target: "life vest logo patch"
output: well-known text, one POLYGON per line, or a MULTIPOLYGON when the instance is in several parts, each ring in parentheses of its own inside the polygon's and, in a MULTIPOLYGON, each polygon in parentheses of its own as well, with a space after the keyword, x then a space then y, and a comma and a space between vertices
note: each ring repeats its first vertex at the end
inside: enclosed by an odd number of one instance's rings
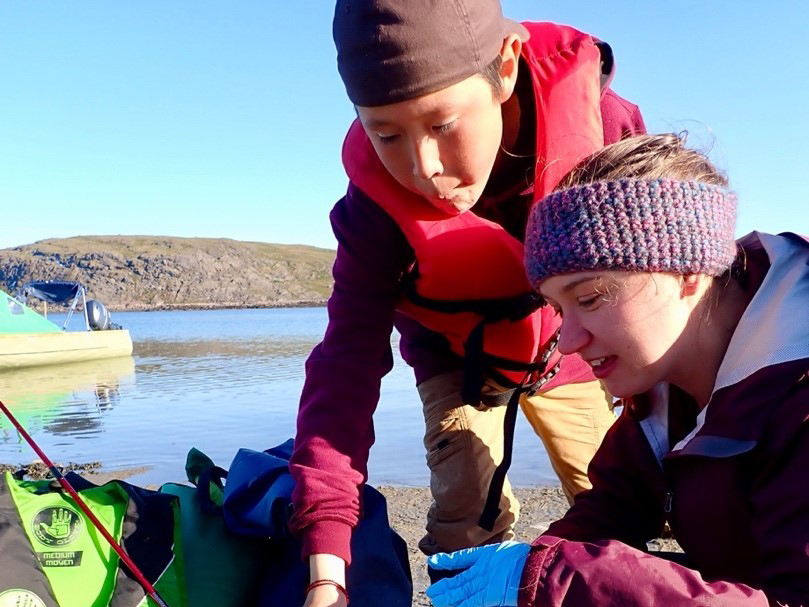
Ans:
POLYGON ((83 555, 83 551, 62 551, 58 552, 36 552, 39 563, 44 567, 77 567, 81 565, 83 555))
POLYGON ((41 510, 34 516, 32 523, 32 531, 37 540, 47 546, 66 546, 75 540, 81 530, 82 524, 82 519, 77 512, 68 507, 60 506, 58 507, 48 507, 41 510))
POLYGON ((46 607, 46 603, 35 594, 26 590, 14 589, 9 591, 0 592, 0 607, 46 607))

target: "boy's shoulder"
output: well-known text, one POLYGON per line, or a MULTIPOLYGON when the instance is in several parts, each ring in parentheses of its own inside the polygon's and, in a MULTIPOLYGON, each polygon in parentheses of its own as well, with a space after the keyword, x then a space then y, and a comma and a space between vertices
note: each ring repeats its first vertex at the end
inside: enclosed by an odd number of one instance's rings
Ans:
POLYGON ((646 127, 639 107, 615 93, 612 89, 608 88, 603 94, 600 105, 604 134, 604 141, 605 145, 611 144, 628 137, 647 133, 646 127))

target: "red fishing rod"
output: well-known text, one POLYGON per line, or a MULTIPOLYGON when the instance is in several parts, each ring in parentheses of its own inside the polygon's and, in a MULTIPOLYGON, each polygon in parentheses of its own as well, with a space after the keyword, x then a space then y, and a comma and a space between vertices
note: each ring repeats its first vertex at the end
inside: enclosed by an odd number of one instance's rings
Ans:
POLYGON ((150 598, 156 602, 159 607, 169 607, 136 565, 92 512, 77 492, 64 477, 26 431, 6 406, 0 400, 0 409, 12 423, 20 434, 37 454, 63 488, 73 499, 82 511, 91 521, 135 577, 150 598))

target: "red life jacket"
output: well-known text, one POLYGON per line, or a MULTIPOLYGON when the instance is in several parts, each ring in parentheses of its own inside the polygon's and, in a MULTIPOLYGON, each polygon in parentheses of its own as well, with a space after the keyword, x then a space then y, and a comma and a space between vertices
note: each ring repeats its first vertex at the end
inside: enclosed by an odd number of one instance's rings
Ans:
MULTIPOLYGON (((475 215, 474 209, 452 217, 398 183, 384 168, 358 119, 354 121, 343 144, 343 162, 350 181, 378 204, 398 223, 417 258, 405 283, 412 285, 399 302, 398 309, 430 329, 446 336, 453 351, 468 359, 473 354, 480 359, 473 364, 507 388, 519 385, 530 371, 537 372, 537 360, 560 326, 560 319, 548 306, 537 309, 539 300, 525 277, 523 245, 498 224, 475 215)), ((534 201, 543 198, 577 162, 603 146, 603 129, 600 110, 601 55, 593 38, 571 28, 548 23, 524 23, 532 36, 522 46, 522 56, 530 70, 536 103, 536 175, 534 201)), ((557 375, 542 388, 594 379, 590 369, 579 357, 565 357, 557 375)), ((549 362, 548 369, 560 361, 556 355, 549 362)))

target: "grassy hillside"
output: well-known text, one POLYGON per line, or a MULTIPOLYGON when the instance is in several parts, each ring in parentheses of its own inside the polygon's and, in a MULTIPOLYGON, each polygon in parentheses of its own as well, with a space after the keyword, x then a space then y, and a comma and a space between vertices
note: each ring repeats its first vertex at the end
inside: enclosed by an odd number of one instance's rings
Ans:
POLYGON ((325 302, 332 287, 331 269, 335 253, 331 250, 299 245, 282 245, 225 239, 183 238, 156 236, 81 236, 72 238, 43 240, 29 245, 0 250, 0 288, 13 293, 29 280, 78 280, 86 286, 90 297, 98 299, 112 309, 200 308, 312 305, 325 302))

